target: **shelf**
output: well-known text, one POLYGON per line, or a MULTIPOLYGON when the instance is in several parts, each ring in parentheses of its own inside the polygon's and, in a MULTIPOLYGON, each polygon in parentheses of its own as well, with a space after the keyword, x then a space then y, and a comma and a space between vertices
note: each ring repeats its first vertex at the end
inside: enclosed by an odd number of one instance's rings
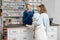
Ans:
POLYGON ((22 18, 19 16, 4 16, 4 18, 22 18))
POLYGON ((40 2, 28 2, 31 3, 42 3, 40 2))
POLYGON ((3 0, 3 2, 23 2, 25 1, 19 0, 3 0))
POLYGON ((1 4, 6 3, 11 3, 9 4, 13 3, 17 4, 17 3, 21 4, 19 3, 25 3, 23 2, 4 2, 1 4))
POLYGON ((5 9, 1 8, 4 10, 14 10, 19 11, 17 10, 24 11, 25 9, 20 10, 22 9, 5 9))
MULTIPOLYGON (((12 14, 10 13, 16 14, 14 13, 18 14, 21 14, 21 12, 8 12, 7 13, 12 14)), ((5 14, 7 14, 5 13, 7 12, 2 12, 5 14)))
POLYGON ((17 0, 15 1, 11 0, 13 1, 9 0, 3 0, 2 3, 2 9, 4 14, 4 18, 17 18, 18 16, 18 15, 21 15, 19 14, 25 10, 25 5, 24 7, 25 3, 23 1, 17 0), (14 14, 18 14, 17 15, 17 16, 14 16, 14 14), (6 15, 7 13, 7 17, 6 15), (12 15, 11 16, 11 14, 12 14, 12 15))
POLYGON ((5 6, 10 7, 21 7, 22 5, 22 7, 26 5, 24 4, 6 4, 2 7, 7 7, 5 6))

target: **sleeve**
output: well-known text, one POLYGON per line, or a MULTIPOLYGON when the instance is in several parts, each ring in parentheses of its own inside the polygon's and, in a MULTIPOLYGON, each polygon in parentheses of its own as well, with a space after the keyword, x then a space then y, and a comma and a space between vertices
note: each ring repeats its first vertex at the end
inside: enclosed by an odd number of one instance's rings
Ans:
POLYGON ((34 10, 32 10, 32 15, 31 15, 33 18, 34 14, 34 10))
POLYGON ((23 13, 23 17, 24 19, 26 15, 26 11, 24 11, 23 13))
POLYGON ((38 13, 34 13, 33 18, 33 24, 36 25, 37 25, 37 21, 39 18, 39 14, 38 13))
POLYGON ((26 13, 26 9, 23 13, 23 19, 22 20, 24 24, 25 19, 27 14, 26 13))
POLYGON ((34 15, 34 11, 33 9, 33 13, 34 15))
POLYGON ((50 31, 49 30, 49 19, 48 15, 44 15, 43 19, 43 23, 45 27, 46 32, 50 31))
POLYGON ((36 19, 35 12, 32 18, 34 26, 36 23, 36 19))

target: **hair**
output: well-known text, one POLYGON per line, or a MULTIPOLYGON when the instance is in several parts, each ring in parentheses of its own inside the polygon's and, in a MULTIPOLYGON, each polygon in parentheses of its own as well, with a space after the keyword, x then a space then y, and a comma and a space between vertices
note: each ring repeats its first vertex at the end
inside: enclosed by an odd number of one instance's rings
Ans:
POLYGON ((47 13, 47 11, 44 4, 42 4, 38 6, 41 10, 40 9, 40 14, 43 13, 47 13))
POLYGON ((31 5, 30 4, 26 4, 26 6, 27 8, 27 5, 31 5))

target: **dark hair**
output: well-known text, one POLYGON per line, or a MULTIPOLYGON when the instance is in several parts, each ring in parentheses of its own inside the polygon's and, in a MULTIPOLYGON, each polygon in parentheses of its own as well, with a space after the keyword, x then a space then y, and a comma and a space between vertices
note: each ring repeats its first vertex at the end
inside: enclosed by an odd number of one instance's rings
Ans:
POLYGON ((40 13, 46 13, 47 11, 44 4, 42 4, 38 6, 41 10, 40 9, 40 13))

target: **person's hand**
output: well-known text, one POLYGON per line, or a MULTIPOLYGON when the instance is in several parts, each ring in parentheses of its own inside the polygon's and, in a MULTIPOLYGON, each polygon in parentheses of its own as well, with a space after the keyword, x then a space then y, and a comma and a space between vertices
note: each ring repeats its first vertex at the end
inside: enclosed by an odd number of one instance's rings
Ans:
POLYGON ((27 25, 26 23, 27 28, 33 29, 33 25, 27 25))
POLYGON ((32 31, 35 31, 36 27, 33 26, 35 25, 27 25, 26 24, 27 28, 34 30, 32 31))
POLYGON ((36 27, 34 25, 33 31, 37 30, 36 29, 36 27))

